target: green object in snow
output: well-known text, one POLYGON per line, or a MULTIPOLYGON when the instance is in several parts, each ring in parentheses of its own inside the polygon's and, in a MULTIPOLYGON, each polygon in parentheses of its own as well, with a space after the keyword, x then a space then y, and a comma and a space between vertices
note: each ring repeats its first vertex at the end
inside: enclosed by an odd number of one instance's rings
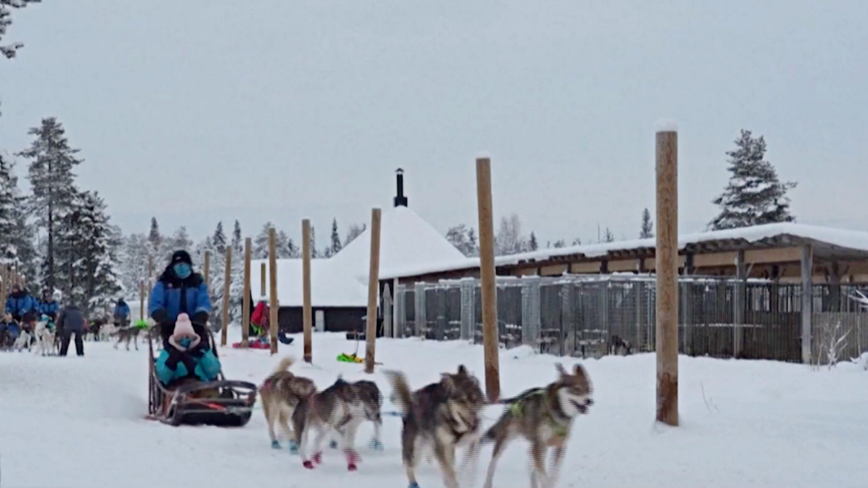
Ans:
POLYGON ((134 327, 141 329, 147 329, 148 327, 147 321, 143 320, 139 320, 135 322, 134 327))
POLYGON ((354 354, 350 355, 344 354, 342 353, 337 356, 337 360, 340 362, 361 363, 365 360, 358 357, 354 354))

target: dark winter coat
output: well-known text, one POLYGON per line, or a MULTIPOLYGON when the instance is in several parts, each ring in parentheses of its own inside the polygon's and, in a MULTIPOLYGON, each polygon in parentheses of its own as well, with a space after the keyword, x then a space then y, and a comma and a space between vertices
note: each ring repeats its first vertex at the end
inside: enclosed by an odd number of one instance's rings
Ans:
POLYGON ((80 308, 74 305, 68 305, 59 314, 57 322, 57 326, 59 330, 68 331, 73 331, 79 333, 83 332, 86 322, 84 315, 80 308))
POLYGON ((37 306, 38 304, 36 300, 25 290, 11 293, 8 297, 6 303, 6 312, 16 317, 22 317, 28 313, 32 314, 38 312, 37 306))
POLYGON ((150 294, 149 307, 149 315, 158 323, 174 323, 180 313, 187 313, 192 321, 202 323, 206 322, 211 311, 211 304, 207 285, 201 275, 194 273, 185 279, 178 278, 169 265, 155 284, 150 294))
POLYGON ((112 316, 116 319, 127 320, 130 315, 130 309, 127 303, 123 301, 119 301, 116 305, 112 316))
POLYGON ((39 309, 40 313, 52 317, 56 317, 59 310, 59 304, 55 301, 46 301, 41 303, 39 309))

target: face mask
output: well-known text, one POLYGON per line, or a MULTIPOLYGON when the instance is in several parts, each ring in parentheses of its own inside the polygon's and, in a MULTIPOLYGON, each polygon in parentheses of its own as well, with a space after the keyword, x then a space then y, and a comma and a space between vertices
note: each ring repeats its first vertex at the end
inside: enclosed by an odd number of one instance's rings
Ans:
POLYGON ((179 341, 178 342, 182 347, 187 348, 190 346, 191 342, 192 342, 190 338, 185 338, 187 337, 183 338, 179 341))
POLYGON ((178 263, 173 266, 174 273, 180 278, 184 279, 190 276, 192 270, 189 264, 185 263, 178 263))

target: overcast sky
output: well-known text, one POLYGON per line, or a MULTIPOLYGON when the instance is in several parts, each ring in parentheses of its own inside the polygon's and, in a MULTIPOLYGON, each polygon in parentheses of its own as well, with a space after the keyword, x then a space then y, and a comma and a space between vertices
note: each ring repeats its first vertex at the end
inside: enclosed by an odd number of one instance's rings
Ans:
POLYGON ((782 179, 800 182, 790 195, 799 222, 868 230, 868 28, 868 2, 861 0, 547 0, 328 1, 324 0, 46 0, 14 13, 6 41, 25 42, 16 60, 0 60, 0 147, 16 152, 30 143, 26 131, 46 116, 57 116, 86 160, 79 170, 81 186, 101 192, 115 221, 126 232, 144 232, 155 215, 166 233, 183 224, 197 238, 238 218, 246 234, 255 234, 267 219, 298 236, 302 218, 312 218, 322 247, 333 216, 345 231, 348 222, 368 220, 371 206, 391 207, 395 167, 405 168, 410 206, 442 232, 455 223, 476 224, 474 157, 482 150, 492 154, 495 215, 517 212, 542 243, 559 238, 597 240, 597 225, 610 227, 618 238, 635 238, 644 206, 654 211, 654 123, 664 117, 679 122, 680 232, 700 231, 716 212, 711 201, 727 183, 725 156, 742 127, 766 136, 771 160, 782 179))

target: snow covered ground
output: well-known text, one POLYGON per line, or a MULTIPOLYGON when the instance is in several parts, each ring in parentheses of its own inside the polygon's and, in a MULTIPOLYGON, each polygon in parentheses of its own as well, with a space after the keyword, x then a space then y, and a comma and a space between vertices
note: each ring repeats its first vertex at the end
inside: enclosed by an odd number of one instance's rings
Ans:
MULTIPOLYGON (((612 487, 868 487, 867 439, 868 435, 868 372, 845 363, 832 371, 813 372, 804 366, 762 361, 730 361, 681 357, 681 428, 671 429, 654 426, 654 355, 583 361, 595 385, 595 404, 590 414, 576 423, 559 487, 612 487)), ((313 471, 304 470, 298 457, 271 449, 261 410, 244 429, 224 430, 206 427, 172 427, 142 419, 147 410, 147 351, 114 350, 109 344, 86 343, 86 357, 44 358, 25 353, 0 353, 0 457, 3 488, 116 486, 125 488, 171 486, 208 487, 405 487, 407 483, 400 461, 399 417, 384 418, 384 452, 374 452, 362 445, 360 471, 348 474, 340 454, 326 451, 323 465, 313 471)), ((406 370, 414 388, 436 380, 441 371, 454 370, 461 362, 481 377, 482 348, 458 342, 439 343, 408 339, 387 339, 378 341, 379 359, 389 368, 406 370)), ((535 355, 523 348, 501 352, 502 390, 505 396, 555 379, 554 362, 575 363, 575 359, 535 355)), ((348 379, 363 378, 362 366, 335 362, 338 352, 353 352, 354 344, 335 334, 314 334, 314 366, 298 364, 292 368, 326 388, 340 372, 348 379)), ((227 377, 260 382, 278 362, 267 351, 220 350, 227 377)), ((529 486, 526 448, 518 442, 509 448, 494 481, 497 488, 529 486)), ((436 469, 423 463, 419 475, 423 488, 444 486, 436 469)), ((282 346, 281 355, 301 356, 300 336, 293 345, 282 346)), ((483 449, 477 485, 481 484, 491 448, 483 449)), ((370 423, 363 425, 359 440, 366 443, 371 433, 370 423)), ((485 412, 489 425, 500 411, 497 406, 485 412)), ((374 375, 388 397, 388 387, 381 374, 374 375)), ((388 400, 383 410, 395 411, 388 400)))

